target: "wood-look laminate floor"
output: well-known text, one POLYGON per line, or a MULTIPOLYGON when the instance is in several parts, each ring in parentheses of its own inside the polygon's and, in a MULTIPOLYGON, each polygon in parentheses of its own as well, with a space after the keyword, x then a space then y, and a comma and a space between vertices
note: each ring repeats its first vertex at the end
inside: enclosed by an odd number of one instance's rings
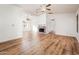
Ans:
POLYGON ((40 34, 28 32, 24 32, 23 38, 21 38, 9 41, 8 42, 0 43, 0 54, 3 55, 78 55, 79 53, 79 45, 77 39, 74 37, 65 36, 52 34, 53 33, 45 34, 40 34))

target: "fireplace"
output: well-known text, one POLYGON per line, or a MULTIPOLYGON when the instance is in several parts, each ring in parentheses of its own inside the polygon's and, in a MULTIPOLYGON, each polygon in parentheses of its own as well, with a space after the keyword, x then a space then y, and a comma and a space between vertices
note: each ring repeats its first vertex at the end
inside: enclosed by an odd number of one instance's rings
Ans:
POLYGON ((43 28, 39 28, 39 32, 45 32, 45 29, 43 28))
POLYGON ((39 32, 44 33, 46 32, 46 26, 39 26, 38 29, 39 32))

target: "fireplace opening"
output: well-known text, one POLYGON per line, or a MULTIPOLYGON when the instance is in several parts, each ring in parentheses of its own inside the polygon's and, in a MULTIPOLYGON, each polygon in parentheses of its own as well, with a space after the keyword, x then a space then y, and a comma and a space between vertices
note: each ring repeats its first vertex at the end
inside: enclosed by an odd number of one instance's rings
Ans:
POLYGON ((40 32, 45 32, 44 28, 40 28, 39 31, 40 32))

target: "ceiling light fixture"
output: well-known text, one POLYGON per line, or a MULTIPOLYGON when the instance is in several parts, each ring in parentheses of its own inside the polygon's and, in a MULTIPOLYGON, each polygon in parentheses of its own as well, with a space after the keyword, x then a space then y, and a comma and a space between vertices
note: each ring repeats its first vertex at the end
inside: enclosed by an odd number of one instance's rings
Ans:
POLYGON ((38 14, 39 15, 45 13, 49 14, 53 14, 52 5, 53 4, 44 4, 40 6, 40 8, 35 11, 37 15, 38 14))

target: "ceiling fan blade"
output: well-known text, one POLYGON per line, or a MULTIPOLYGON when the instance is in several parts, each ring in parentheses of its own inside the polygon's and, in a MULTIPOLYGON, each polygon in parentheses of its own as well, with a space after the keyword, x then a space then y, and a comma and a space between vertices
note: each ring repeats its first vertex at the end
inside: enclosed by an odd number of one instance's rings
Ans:
POLYGON ((50 11, 52 9, 49 8, 47 8, 45 9, 50 11))
POLYGON ((53 12, 48 12, 48 14, 53 14, 53 12))
POLYGON ((48 5, 45 6, 47 7, 52 6, 50 5, 52 4, 48 4, 48 5))

